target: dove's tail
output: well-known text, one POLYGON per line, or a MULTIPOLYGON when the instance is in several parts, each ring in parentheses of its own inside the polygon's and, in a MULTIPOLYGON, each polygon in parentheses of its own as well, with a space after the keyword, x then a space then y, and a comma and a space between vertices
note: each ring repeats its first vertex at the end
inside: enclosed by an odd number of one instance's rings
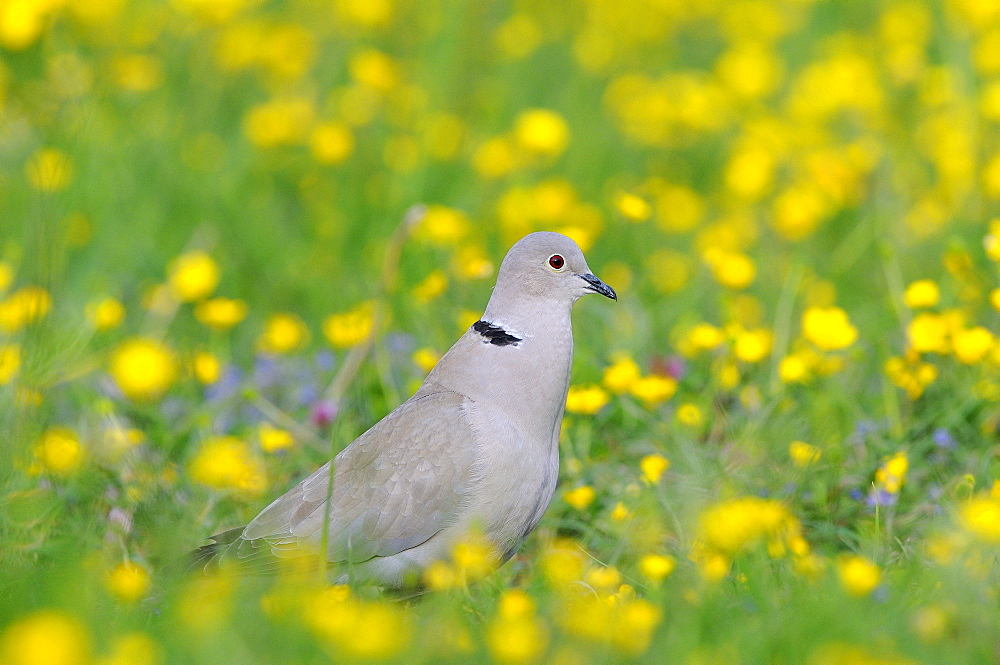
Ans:
POLYGON ((215 572, 226 554, 233 545, 238 545, 242 540, 242 534, 245 527, 237 527, 209 537, 213 542, 198 548, 189 554, 188 570, 210 573, 215 572))

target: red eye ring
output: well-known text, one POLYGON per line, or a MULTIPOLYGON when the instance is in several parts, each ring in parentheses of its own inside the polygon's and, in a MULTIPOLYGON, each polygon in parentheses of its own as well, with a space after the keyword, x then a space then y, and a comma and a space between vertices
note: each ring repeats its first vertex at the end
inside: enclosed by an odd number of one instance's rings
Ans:
POLYGON ((555 254, 549 257, 548 262, 551 267, 556 270, 562 269, 565 264, 565 260, 560 254, 555 254))

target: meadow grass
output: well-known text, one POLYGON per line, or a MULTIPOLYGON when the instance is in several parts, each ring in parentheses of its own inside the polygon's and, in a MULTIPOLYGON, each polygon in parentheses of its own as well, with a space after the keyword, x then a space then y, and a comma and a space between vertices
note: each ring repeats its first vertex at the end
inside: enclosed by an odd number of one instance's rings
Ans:
POLYGON ((998 599, 1000 376, 1000 6, 993 0, 710 0, 406 3, 389 0, 94 0, 0 0, 0 663, 23 665, 366 662, 899 664, 996 662, 1000 648, 998 599), (574 312, 576 353, 562 436, 560 485, 543 521, 511 562, 491 573, 487 544, 473 539, 423 576, 429 592, 410 599, 336 585, 306 565, 269 578, 187 576, 184 557, 210 535, 242 524, 410 395, 440 354, 482 313, 503 252, 524 233, 560 230, 581 244, 595 273, 619 291, 618 304, 584 298, 574 312))

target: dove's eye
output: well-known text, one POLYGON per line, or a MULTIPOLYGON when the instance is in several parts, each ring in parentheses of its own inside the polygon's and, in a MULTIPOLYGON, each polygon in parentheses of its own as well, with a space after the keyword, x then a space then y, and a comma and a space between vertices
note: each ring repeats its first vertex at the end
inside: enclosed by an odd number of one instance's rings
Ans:
POLYGON ((565 260, 560 254, 555 254, 549 257, 548 262, 551 267, 556 270, 561 270, 565 264, 565 260))

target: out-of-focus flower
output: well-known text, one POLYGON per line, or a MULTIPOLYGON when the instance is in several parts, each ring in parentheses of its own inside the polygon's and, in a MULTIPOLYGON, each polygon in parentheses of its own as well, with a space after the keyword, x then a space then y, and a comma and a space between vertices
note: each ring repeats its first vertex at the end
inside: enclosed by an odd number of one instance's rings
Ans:
POLYGON ((33 155, 26 166, 26 173, 29 183, 35 188, 41 191, 48 192, 60 191, 66 188, 72 180, 73 172, 73 165, 71 159, 64 152, 50 148, 40 150, 33 155))
POLYGON ((258 432, 261 448, 264 452, 273 454, 284 452, 292 448, 295 444, 295 440, 292 434, 286 430, 272 426, 268 423, 262 423, 259 427, 258 432))
POLYGON ((881 582, 882 572, 878 566, 866 558, 856 555, 843 555, 837 559, 837 573, 842 586, 848 594, 858 597, 867 596, 881 582))
POLYGON ((248 309, 247 304, 242 300, 220 297, 216 297, 199 302, 195 308, 194 313, 197 320, 204 325, 210 328, 222 331, 227 330, 239 323, 246 317, 248 309))
POLYGON ((907 335, 910 347, 915 351, 921 353, 931 352, 942 353, 947 353, 949 349, 948 338, 950 333, 947 320, 943 316, 928 312, 924 312, 914 317, 907 328, 907 335))
POLYGON ((243 495, 252 496, 258 495, 266 488, 267 482, 264 466, 261 460, 255 456, 245 442, 233 436, 217 436, 208 438, 200 448, 189 464, 189 473, 194 481, 217 490, 231 490, 243 495))
POLYGON ((640 466, 643 482, 649 485, 654 485, 658 483, 663 474, 670 466, 670 461, 661 455, 655 454, 651 454, 643 457, 640 461, 640 466))
POLYGON ((712 550, 724 555, 731 556, 761 541, 767 541, 769 549, 779 550, 787 540, 799 537, 800 524, 784 505, 778 501, 753 497, 743 497, 722 502, 705 510, 700 517, 698 533, 699 540, 712 550))
POLYGON ((935 281, 930 279, 923 279, 912 282, 908 285, 904 293, 904 301, 907 306, 913 309, 921 308, 934 307, 938 303, 940 295, 939 287, 935 281))
POLYGON ((565 120, 556 112, 546 109, 531 109, 520 114, 516 121, 514 132, 519 146, 527 152, 544 156, 554 157, 564 153, 570 141, 570 130, 565 120))
POLYGON ((337 122, 319 123, 312 132, 309 143, 312 154, 319 163, 331 165, 339 164, 347 160, 353 154, 355 143, 354 136, 345 124, 337 122))
POLYGON ((54 427, 44 431, 33 447, 33 453, 36 464, 31 468, 35 471, 61 476, 69 476, 78 470, 83 464, 85 452, 75 432, 65 427, 54 427))
POLYGON ((125 320, 125 308, 119 300, 111 297, 103 297, 88 304, 86 310, 86 315, 96 330, 100 331, 109 330, 118 327, 125 320))
POLYGON ((968 500, 962 504, 959 510, 959 522, 967 531, 985 543, 994 544, 1000 543, 1000 497, 987 495, 980 495, 968 500))
POLYGON ((620 192, 615 196, 614 203, 616 208, 625 219, 635 222, 640 222, 649 219, 652 214, 652 206, 644 199, 637 195, 627 192, 620 192))
POLYGON ((409 646, 412 633, 410 617, 402 605, 385 601, 371 601, 355 600, 335 586, 316 596, 305 608, 306 624, 335 651, 350 660, 382 661, 397 657, 409 646))
POLYGON ((623 394, 629 391, 632 387, 641 377, 641 370, 633 358, 626 352, 614 354, 611 365, 604 370, 602 384, 606 389, 615 394, 623 394))
POLYGON ((181 301, 188 302, 200 300, 210 295, 217 287, 220 277, 218 264, 206 252, 198 251, 192 251, 179 256, 170 264, 168 283, 174 295, 181 301))
POLYGON ((658 584, 672 573, 676 567, 676 561, 670 556, 658 554, 646 554, 639 561, 639 570, 644 577, 655 585, 658 584))
POLYGON ((364 48, 351 55, 348 64, 348 68, 351 76, 358 84, 381 93, 387 93, 400 84, 400 74, 398 65, 391 57, 380 51, 370 48, 364 48))
POLYGON ((430 372, 440 359, 441 354, 430 348, 424 348, 416 350, 413 354, 412 358, 414 362, 420 369, 426 373, 430 372))
POLYGON ((135 632, 126 634, 115 638, 111 645, 109 654, 98 661, 96 665, 162 665, 165 661, 160 648, 154 640, 144 633, 135 632))
POLYGON ((995 310, 1000 311, 1000 288, 991 290, 989 297, 989 301, 992 306, 995 310))
POLYGON ((0 301, 0 332, 13 333, 18 331, 27 325, 39 320, 47 314, 51 308, 52 302, 51 296, 45 289, 35 286, 28 286, 19 289, 0 301))
POLYGON ((678 406, 675 417, 680 424, 694 428, 700 427, 704 422, 704 416, 701 409, 697 405, 690 403, 685 403, 678 406))
POLYGON ((501 611, 488 627, 487 634, 487 643, 493 657, 497 662, 509 665, 522 665, 537 662, 545 652, 548 646, 549 636, 544 623, 536 617, 532 607, 522 603, 523 607, 505 609, 505 605, 509 606, 513 603, 505 603, 501 598, 501 611))
POLYGON ((201 351, 194 355, 192 364, 195 377, 201 383, 207 385, 215 383, 221 375, 221 363, 217 356, 209 352, 201 351))
POLYGON ((14 268, 7 262, 0 260, 0 295, 2 295, 9 287, 13 282, 15 274, 14 268))
MULTIPOLYGON (((656 186, 656 223, 660 228, 669 233, 685 233, 691 231, 700 223, 704 215, 705 203, 701 195, 691 188, 683 185, 670 184, 656 186)), ((712 258, 705 261, 711 264, 712 258)))
POLYGON ((961 330, 954 332, 952 336, 952 345, 955 357, 962 363, 971 365, 981 362, 993 348, 995 344, 995 338, 989 330, 982 326, 975 327, 961 330))
POLYGON ((563 498, 569 505, 578 510, 584 510, 593 502, 596 497, 596 492, 592 486, 584 485, 569 490, 564 493, 563 498))
POLYGON ((119 599, 126 602, 135 602, 145 597, 150 585, 150 577, 146 570, 137 564, 130 562, 125 562, 116 566, 107 573, 105 583, 110 592, 119 599))
POLYGON ((91 638, 85 627, 76 619, 64 613, 52 610, 44 610, 20 619, 8 626, 0 636, 0 661, 7 665, 86 665, 90 662, 91 638))
POLYGON ((287 313, 280 313, 270 316, 266 321, 264 330, 257 342, 258 348, 266 353, 282 354, 297 350, 306 344, 309 338, 309 332, 304 322, 297 316, 287 313))
POLYGON ((806 467, 820 459, 822 452, 820 448, 802 441, 793 441, 789 446, 789 455, 795 465, 802 468, 806 467))
POLYGON ((19 345, 6 345, 0 344, 0 386, 6 385, 12 381, 19 371, 21 364, 21 350, 19 345))
POLYGON ((566 405, 566 410, 571 413, 593 415, 602 409, 610 400, 608 393, 599 386, 594 384, 587 384, 583 385, 570 386, 567 394, 566 405))
POLYGON ((826 351, 843 349, 851 345, 857 340, 858 331, 850 322, 845 311, 838 307, 810 307, 804 312, 802 320, 803 336, 819 348, 826 351))
POLYGON ((272 148, 303 143, 308 137, 314 121, 315 108, 311 100, 301 97, 278 98, 253 107, 244 118, 243 129, 246 136, 251 143, 262 148, 272 148))
POLYGON ((768 356, 771 351, 773 338, 771 331, 762 328, 747 330, 740 330, 735 338, 733 347, 734 355, 741 361, 752 363, 759 362, 768 356))
POLYGON ((375 302, 367 301, 348 311, 328 316, 323 323, 323 332, 330 343, 336 348, 347 348, 358 344, 365 340, 372 334, 375 314, 375 302))
POLYGON ((111 64, 111 70, 116 84, 127 91, 142 93, 152 90, 159 86, 163 78, 162 67, 160 63, 156 58, 141 54, 132 54, 116 57, 111 64))
POLYGON ((901 451, 886 459, 880 468, 876 471, 875 478, 876 488, 892 494, 898 494, 905 479, 909 464, 908 458, 905 452, 901 451))
POLYGON ((411 295, 416 302, 423 305, 427 304, 435 300, 439 297, 447 290, 448 284, 448 279, 446 274, 441 270, 434 270, 425 278, 411 289, 411 295))
POLYGON ((938 370, 935 365, 921 360, 915 352, 904 357, 892 357, 887 360, 884 366, 885 373, 896 386, 905 390, 910 399, 917 399, 922 395, 926 387, 935 381, 938 375, 938 370))
POLYGON ((109 365, 109 371, 124 395, 130 399, 138 401, 156 400, 164 394, 175 381, 178 369, 175 355, 167 346, 155 340, 143 338, 134 338, 124 342, 112 353, 109 365))
POLYGON ((703 258, 711 270, 716 280, 725 287, 739 290, 747 288, 754 280, 756 276, 756 267, 750 256, 737 252, 731 252, 719 249, 715 249, 705 253, 703 258))
POLYGON ((672 397, 677 392, 678 382, 672 377, 655 374, 638 378, 629 388, 629 392, 644 403, 648 407, 652 407, 672 397))
POLYGON ((429 205, 423 217, 412 232, 415 238, 439 246, 452 247, 458 244, 469 232, 471 224, 467 215, 462 211, 442 205, 429 205))
POLYGON ((319 428, 327 428, 335 419, 339 410, 337 404, 328 400, 319 400, 312 405, 310 409, 310 422, 315 426, 319 428))

